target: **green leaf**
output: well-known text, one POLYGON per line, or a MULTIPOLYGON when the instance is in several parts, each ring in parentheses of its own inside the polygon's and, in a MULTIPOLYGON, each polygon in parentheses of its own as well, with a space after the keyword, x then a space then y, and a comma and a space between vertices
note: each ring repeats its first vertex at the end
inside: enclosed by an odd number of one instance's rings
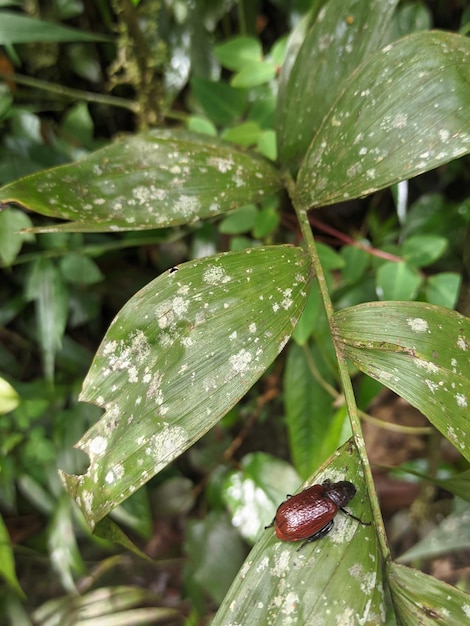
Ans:
POLYGON ((454 445, 465 458, 470 459, 470 431, 469 427, 470 381, 470 319, 450 310, 427 304, 412 302, 385 302, 364 304, 342 310, 334 314, 334 338, 340 350, 361 370, 394 391, 423 413, 446 438, 454 445))
POLYGON ((258 452, 244 456, 240 463, 240 469, 231 472, 224 482, 223 499, 232 517, 232 523, 246 540, 253 543, 257 540, 267 524, 271 522, 280 501, 283 501, 288 493, 292 493, 299 485, 300 477, 291 465, 266 453, 258 452))
POLYGON ((445 626, 465 624, 468 620, 468 595, 454 587, 416 570, 388 561, 387 570, 393 604, 400 623, 407 625, 434 626, 445 626))
MULTIPOLYGON (((145 625, 157 623, 164 624, 173 624, 179 617, 179 612, 172 608, 162 608, 153 605, 161 604, 161 597, 145 589, 131 586, 118 585, 113 587, 100 587, 89 592, 80 594, 74 593, 47 601, 33 612, 32 616, 34 624, 38 626, 55 626, 59 624, 73 624, 109 626, 136 625, 140 624, 145 625)), ((108 567, 112 566, 105 561, 102 567, 108 567)))
POLYGON ((253 230, 253 235, 255 238, 262 239, 272 234, 277 228, 280 222, 280 216, 278 211, 274 207, 267 206, 257 213, 253 230))
POLYGON ((370 256, 366 250, 358 246, 346 245, 341 249, 340 254, 344 261, 344 266, 342 269, 342 279, 348 284, 354 284, 364 277, 364 274, 370 262, 370 256))
POLYGON ((402 262, 397 263, 393 262, 385 262, 377 269, 376 282, 376 288, 380 298, 384 300, 410 300, 415 298, 422 283, 423 279, 417 270, 408 266, 406 263, 402 262))
POLYGON ((447 247, 448 243, 446 238, 436 235, 416 235, 405 239, 403 246, 403 256, 407 263, 416 267, 425 267, 437 261, 444 253, 447 247))
POLYGON ((284 380, 284 402, 290 450, 294 465, 301 477, 305 478, 329 456, 333 450, 325 448, 326 435, 331 424, 334 411, 333 406, 334 399, 321 383, 320 376, 330 384, 334 382, 328 370, 322 361, 320 351, 315 347, 311 350, 309 346, 299 346, 293 343, 289 349, 286 365, 284 380))
MULTIPOLYGON (((470 506, 467 504, 448 516, 436 527, 432 529, 419 541, 397 559, 402 563, 411 562, 418 560, 434 558, 451 552, 462 551, 470 549, 470 506)), ((467 480, 466 488, 469 495, 470 482, 467 480)))
POLYGON ((213 137, 217 137, 217 130, 214 124, 209 120, 205 118, 196 116, 192 116, 188 118, 187 127, 189 131, 197 133, 206 134, 213 137))
POLYGON ((23 598, 25 597, 24 593, 17 579, 15 571, 14 557, 9 535, 2 516, 0 516, 0 575, 10 588, 23 598))
MULTIPOLYGON (((151 229, 192 222, 217 215, 251 202, 256 202, 279 189, 281 184, 277 170, 264 159, 220 140, 183 131, 154 130, 124 139, 95 152, 75 163, 40 172, 14 182, 0 189, 0 195, 5 202, 16 201, 47 216, 76 220, 74 224, 64 226, 70 230, 99 230, 103 231, 151 229)), ((59 226, 50 230, 62 230, 59 226)))
POLYGON ((48 537, 48 546, 52 565, 59 578, 64 589, 70 592, 77 592, 74 580, 73 571, 84 575, 86 570, 77 545, 73 528, 72 509, 72 500, 64 494, 59 500, 51 522, 48 537))
POLYGON ((262 132, 258 140, 257 146, 259 153, 267 158, 272 161, 277 161, 277 153, 276 136, 274 131, 268 130, 262 132))
POLYGON ((321 296, 317 282, 313 283, 308 295, 305 307, 301 317, 293 333, 293 339, 300 345, 304 345, 312 334, 322 309, 322 301, 321 296))
POLYGON ((461 282, 461 275, 453 272, 443 272, 430 277, 427 281, 426 288, 426 298, 429 303, 449 308, 454 308, 458 298, 461 282))
POLYGON ((60 269, 65 279, 70 283, 80 285, 91 285, 101 281, 104 277, 101 271, 94 261, 88 257, 76 252, 71 252, 62 257, 60 264, 60 269))
POLYGON ((230 82, 232 87, 241 88, 249 88, 258 86, 270 82, 276 75, 276 67, 273 62, 267 61, 260 61, 243 68, 233 76, 230 82))
POLYGON ((230 523, 226 515, 212 510, 203 520, 191 520, 186 525, 186 532, 185 551, 189 558, 189 566, 193 570, 191 577, 219 604, 223 599, 246 554, 246 546, 237 531, 230 523))
MULTIPOLYGON (((277 115, 277 124, 280 161, 295 172, 298 168, 313 138, 337 97, 345 79, 350 77, 354 69, 382 44, 397 2, 393 0, 330 0, 321 11, 317 19, 307 33, 293 66, 288 56, 281 73, 277 115)), ((347 143, 342 142, 335 145, 335 151, 345 147, 347 143)))
MULTIPOLYGON (((334 520, 334 528, 325 538, 307 545, 297 552, 299 544, 283 542, 277 539, 272 528, 266 530, 260 541, 256 544, 232 585, 211 626, 225 626, 229 624, 269 624, 273 626, 284 626, 288 623, 295 624, 337 624, 346 623, 381 624, 383 607, 382 568, 376 534, 372 527, 364 527, 356 521, 339 513, 334 520)), ((349 442, 324 466, 316 476, 311 478, 305 486, 320 482, 328 478, 334 480, 349 480, 356 485, 358 493, 347 507, 352 513, 367 521, 371 519, 371 512, 365 501, 364 481, 360 469, 360 462, 349 442)))
POLYGON ((345 266, 345 262, 341 255, 336 252, 332 247, 322 243, 318 241, 317 246, 318 253, 322 266, 327 270, 341 269, 345 266))
POLYGON ((369 194, 377 190, 434 168, 467 153, 470 149, 470 40, 458 35, 436 31, 415 33, 392 44, 375 53, 351 76, 311 144, 298 176, 297 201, 302 208, 325 205, 369 194))
POLYGON ((20 43, 45 42, 71 42, 86 41, 90 42, 103 41, 113 41, 108 36, 89 33, 31 17, 23 15, 1 11, 0 14, 0 45, 20 43))
POLYGON ((27 284, 27 297, 36 302, 36 308, 38 332, 38 336, 42 351, 46 378, 52 380, 54 376, 55 355, 61 346, 66 324, 68 311, 68 294, 66 286, 58 269, 49 259, 42 257, 34 265, 27 284))
POLYGON ((261 133, 261 129, 257 123, 248 121, 225 130, 222 134, 222 138, 224 139, 245 147, 256 145, 261 133))
POLYGON ((214 48, 214 54, 221 65, 228 69, 235 71, 239 71, 248 65, 261 61, 262 57, 262 48, 259 40, 253 37, 241 36, 224 42, 214 48))
POLYGON ((240 118, 244 112, 248 101, 248 99, 245 91, 234 88, 223 82, 217 82, 211 81, 197 77, 193 77, 191 83, 194 96, 199 103, 208 117, 216 124, 223 126, 227 126, 240 118))
POLYGON ((23 229, 30 228, 32 225, 30 218, 22 211, 15 209, 7 209, 0 212, 0 259, 2 263, 7 266, 11 265, 15 260, 22 246, 24 241, 31 241, 35 238, 29 233, 26 234, 19 232, 23 229))
POLYGON ((2 377, 0 377, 0 415, 8 413, 14 410, 18 405, 20 401, 18 394, 14 388, 2 377))
POLYGON ((67 488, 74 496, 91 526, 158 472, 211 428, 246 392, 263 373, 286 343, 302 311, 311 277, 310 259, 303 250, 289 246, 275 246, 223 254, 186 263, 163 274, 135 295, 119 313, 105 336, 83 385, 82 400, 94 403, 106 409, 106 414, 84 436, 77 445, 89 455, 90 464, 86 474, 79 476, 63 475, 67 488))
POLYGON ((146 561, 152 561, 152 559, 140 549, 137 546, 123 531, 113 520, 108 517, 106 517, 97 524, 94 531, 94 535, 103 539, 114 543, 124 547, 129 552, 131 552, 140 558, 146 561))
POLYGON ((256 217, 258 212, 256 206, 252 205, 247 205, 238 209, 223 219, 219 226, 219 232, 226 234, 239 234, 251 231, 255 223, 256 217))

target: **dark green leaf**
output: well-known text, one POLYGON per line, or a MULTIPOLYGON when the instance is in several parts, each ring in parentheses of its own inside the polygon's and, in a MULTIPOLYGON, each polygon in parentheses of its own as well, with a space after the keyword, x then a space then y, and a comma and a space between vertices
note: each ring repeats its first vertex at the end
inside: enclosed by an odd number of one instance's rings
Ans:
POLYGON ((191 82, 193 90, 194 96, 199 102, 207 116, 215 123, 224 126, 228 125, 239 119, 242 115, 246 107, 248 99, 245 91, 234 88, 223 82, 217 82, 211 81, 194 76, 191 82))
MULTIPOLYGON (((292 170, 297 170, 310 143, 337 97, 344 80, 350 77, 354 69, 382 44, 397 0, 330 0, 321 11, 316 21, 308 32, 292 68, 288 51, 287 63, 282 69, 278 102, 277 123, 280 161, 292 170), (288 80, 282 75, 288 73, 288 80)), ((339 143, 335 147, 336 151, 347 144, 339 143)))
POLYGON ((42 257, 34 264, 27 286, 27 297, 36 302, 38 330, 38 336, 43 355, 45 376, 51 380, 54 375, 54 366, 56 353, 60 347, 66 324, 68 311, 67 307, 68 297, 66 286, 59 271, 49 259, 42 257))
POLYGON ((7 185, 0 190, 1 197, 5 202, 16 201, 48 216, 77 221, 69 227, 74 230, 132 230, 157 228, 192 222, 202 218, 211 217, 251 202, 256 202, 279 189, 281 185, 277 170, 264 159, 220 140, 183 131, 154 130, 119 141, 90 155, 78 162, 38 173, 7 185))
POLYGON ((88 257, 76 252, 71 252, 62 257, 60 264, 60 269, 65 279, 70 283, 80 285, 91 285, 101 281, 104 277, 102 273, 94 261, 88 257))
POLYGON ((470 146, 470 42, 467 38, 449 33, 435 31, 415 33, 400 40, 374 54, 353 74, 325 120, 310 146, 298 176, 297 201, 302 208, 329 204, 369 194, 376 190, 427 171, 469 152, 470 146))
POLYGON ((107 413, 84 436, 77 445, 90 456, 90 465, 86 474, 79 476, 65 475, 66 486, 76 499, 91 526, 169 463, 214 425, 246 392, 268 367, 288 340, 303 308, 311 277, 310 260, 303 250, 289 246, 275 246, 219 255, 187 263, 162 275, 135 295, 119 313, 107 333, 84 383, 81 399, 104 407, 107 413))
MULTIPOLYGON (((330 385, 334 382, 328 370, 323 363, 319 350, 315 348, 312 351, 308 345, 300 346, 292 344, 289 349, 284 378, 284 402, 290 449, 294 465, 301 476, 305 478, 329 456, 333 450, 325 448, 326 435, 331 425, 334 411, 333 405, 334 399, 321 383, 326 380, 330 385)), ((334 442, 334 450, 339 442, 334 442)))
POLYGON ((74 29, 24 15, 0 11, 0 45, 20 43, 45 42, 69 42, 86 41, 90 42, 103 41, 110 41, 110 38, 100 33, 100 35, 74 29))
POLYGON ((470 319, 450 310, 423 303, 387 302, 364 304, 337 312, 334 316, 334 337, 341 350, 360 369, 397 393, 421 411, 466 458, 470 460, 470 429, 469 420, 470 386, 470 319))

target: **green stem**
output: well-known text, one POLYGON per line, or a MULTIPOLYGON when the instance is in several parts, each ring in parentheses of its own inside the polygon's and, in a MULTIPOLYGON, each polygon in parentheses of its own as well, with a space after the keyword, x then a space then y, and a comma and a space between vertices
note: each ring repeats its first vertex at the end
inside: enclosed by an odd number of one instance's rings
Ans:
POLYGON ((83 100, 89 102, 93 102, 116 107, 128 109, 134 113, 138 113, 139 109, 138 103, 122 98, 80 90, 52 83, 35 78, 17 74, 11 74, 0 72, 0 78, 5 80, 13 82, 52 93, 55 93, 73 100, 83 100))
MULTIPOLYGON (((362 433, 358 411, 351 380, 345 358, 336 342, 334 341, 340 379, 344 394, 356 447, 361 460, 377 530, 383 558, 387 561, 391 558, 375 487, 362 433)), ((290 177, 286 182, 288 191, 294 206, 304 240, 316 274, 324 307, 331 331, 334 325, 333 315, 334 311, 323 268, 320 262, 315 241, 311 230, 307 210, 297 206, 294 181, 290 177)))

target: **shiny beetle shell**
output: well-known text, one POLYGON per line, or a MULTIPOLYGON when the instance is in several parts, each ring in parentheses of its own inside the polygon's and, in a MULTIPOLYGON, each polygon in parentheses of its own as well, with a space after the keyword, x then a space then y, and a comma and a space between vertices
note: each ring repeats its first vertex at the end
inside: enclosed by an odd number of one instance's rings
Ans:
POLYGON ((282 540, 291 542, 300 540, 313 541, 326 535, 333 526, 333 520, 339 509, 350 502, 357 492, 353 484, 347 481, 333 482, 328 480, 321 484, 316 484, 289 498, 278 507, 273 523, 277 537, 282 540))

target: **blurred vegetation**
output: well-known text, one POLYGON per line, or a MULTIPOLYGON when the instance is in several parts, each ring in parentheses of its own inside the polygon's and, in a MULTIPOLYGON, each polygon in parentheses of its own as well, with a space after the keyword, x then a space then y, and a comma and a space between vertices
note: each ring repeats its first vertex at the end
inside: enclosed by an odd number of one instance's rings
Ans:
MULTIPOLYGON (((238 520, 246 508, 261 506, 256 493, 239 495, 235 486, 270 473, 284 476, 279 492, 293 490, 351 434, 335 386, 331 341, 317 291, 313 288, 292 344, 240 402, 208 434, 115 510, 111 517, 125 532, 100 528, 92 535, 62 485, 57 469, 72 473, 87 465, 74 444, 102 413, 96 406, 77 401, 81 385, 106 330, 117 312, 144 285, 179 263, 218 252, 300 241, 300 229, 286 197, 278 196, 241 207, 224 216, 177 227, 125 232, 24 232, 28 227, 49 225, 52 220, 8 205, 0 213, 0 374, 0 497, 3 586, 0 590, 0 621, 13 624, 92 623, 84 620, 134 610, 136 623, 209 623, 256 538, 238 520), (300 445, 297 425, 314 402, 319 415, 312 448, 300 445), (318 377, 311 379, 312 360, 318 377)), ((313 0, 257 2, 222 0, 114 0, 10 1, 0 2, 0 186, 47 168, 74 162, 122 135, 156 127, 181 127, 249 147, 273 162, 277 157, 275 121, 279 71, 284 61, 287 38, 307 10, 318 11, 324 2, 313 0)), ((413 300, 456 309, 470 317, 469 284, 470 161, 465 157, 364 199, 334 205, 311 213, 311 222, 336 309, 372 300, 413 300)), ((392 39, 422 29, 437 28, 468 34, 470 10, 466 2, 435 2, 401 2, 393 21, 392 39)), ((408 481, 414 472, 444 479, 468 468, 456 453, 426 457, 407 463, 408 481)), ((358 407, 365 411, 383 388, 365 376, 357 379, 358 407)), ((425 497, 422 518, 401 522, 414 528, 413 539, 420 539, 419 523, 436 525, 441 512, 425 497)), ((468 577, 452 581, 468 589, 468 577)), ((426 567, 426 548, 416 561, 426 567)), ((408 540, 401 539, 397 551, 404 550, 408 540)), ((470 547, 469 531, 462 546, 470 547)))

